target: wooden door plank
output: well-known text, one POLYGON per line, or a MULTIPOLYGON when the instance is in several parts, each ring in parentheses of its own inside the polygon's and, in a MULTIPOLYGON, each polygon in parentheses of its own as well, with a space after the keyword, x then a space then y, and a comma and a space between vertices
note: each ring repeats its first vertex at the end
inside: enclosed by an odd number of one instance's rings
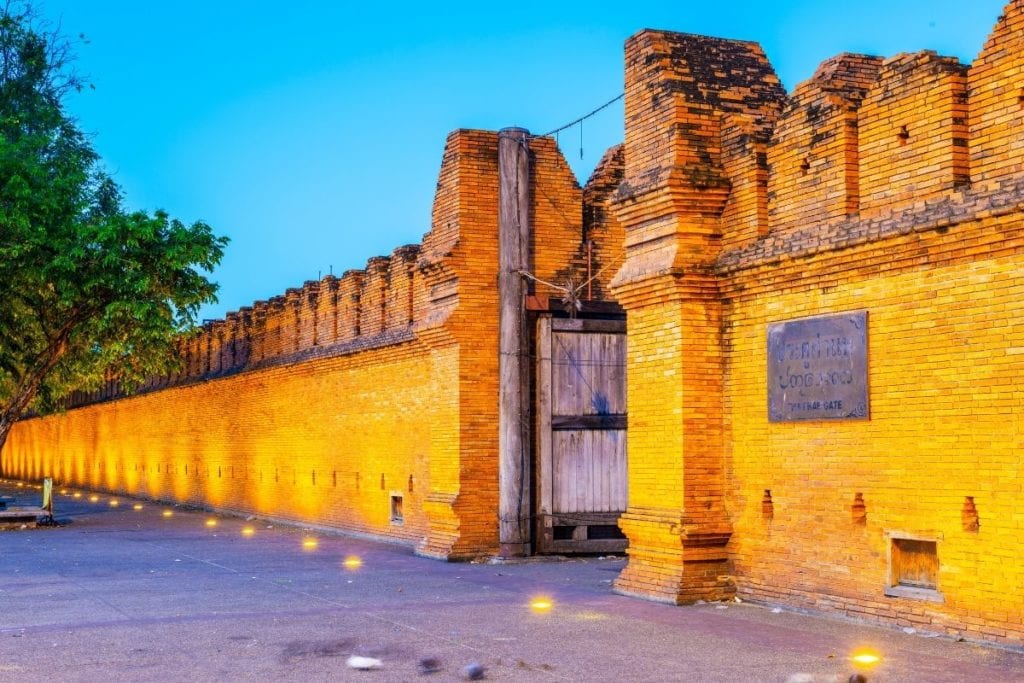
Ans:
POLYGON ((551 519, 554 525, 564 526, 589 525, 615 525, 621 513, 617 512, 604 513, 598 512, 579 512, 577 513, 566 513, 553 515, 551 519))
POLYGON ((581 466, 584 476, 581 487, 583 496, 583 501, 580 510, 593 510, 595 504, 593 495, 594 473, 594 460, 593 456, 594 448, 594 432, 590 431, 581 431, 581 447, 580 452, 581 466))
POLYGON ((624 334, 626 330, 626 321, 619 320, 574 319, 556 318, 552 321, 552 327, 556 331, 583 333, 613 333, 624 334))
POLYGON ((537 321, 538 357, 537 361, 538 431, 538 482, 539 488, 538 497, 539 513, 550 514, 552 510, 552 477, 552 432, 551 428, 552 400, 551 318, 544 316, 537 321))
POLYGON ((625 511, 627 506, 627 496, 628 490, 627 481, 626 440, 628 436, 624 429, 622 432, 611 433, 615 442, 615 452, 614 479, 612 483, 613 493, 611 497, 614 510, 625 511))
POLYGON ((553 493, 552 504, 552 513, 563 512, 564 502, 563 488, 565 485, 566 474, 564 465, 565 441, 565 435, 557 432, 552 434, 552 441, 553 445, 552 454, 552 489, 553 493))
POLYGON ((558 383, 556 391, 556 402, 554 406, 554 415, 569 414, 573 403, 573 391, 574 387, 571 378, 570 351, 567 347, 566 334, 556 332, 553 336, 553 347, 555 351, 555 362, 557 366, 557 375, 558 383))
POLYGON ((627 548, 627 541, 624 539, 592 539, 594 540, 553 541, 552 546, 554 552, 565 553, 621 553, 627 548))
POLYGON ((626 416, 621 414, 613 415, 579 415, 575 416, 559 415, 552 416, 550 420, 550 428, 556 431, 601 430, 621 430, 626 428, 626 416))
POLYGON ((604 334, 587 334, 589 342, 589 354, 590 358, 589 371, 591 390, 592 395, 587 410, 592 414, 607 414, 611 412, 609 388, 606 381, 603 351, 608 335, 604 334))
POLYGON ((589 469, 586 457, 584 451, 584 440, 587 432, 579 431, 581 432, 573 432, 576 436, 575 440, 576 448, 575 454, 576 466, 575 471, 576 475, 575 488, 575 506, 574 511, 578 512, 587 510, 587 490, 589 475, 589 469))
POLYGON ((554 494, 553 513, 575 511, 575 499, 576 463, 574 457, 574 449, 573 440, 577 432, 565 431, 553 432, 553 462, 554 494))
POLYGON ((614 445, 614 441, 610 439, 608 434, 600 433, 601 454, 600 473, 600 494, 599 498, 600 504, 595 510, 605 512, 612 510, 612 503, 610 495, 610 480, 613 474, 611 470, 614 466, 615 460, 614 445))

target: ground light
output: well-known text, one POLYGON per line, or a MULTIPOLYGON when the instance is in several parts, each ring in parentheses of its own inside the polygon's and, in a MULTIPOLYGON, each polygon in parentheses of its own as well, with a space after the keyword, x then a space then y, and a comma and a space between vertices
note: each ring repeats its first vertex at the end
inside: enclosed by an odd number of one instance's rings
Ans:
POLYGON ((143 509, 143 505, 138 503, 133 505, 133 510, 134 510, 138 511, 143 509))
POLYGON ((529 605, 531 610, 536 613, 547 613, 553 608, 553 602, 549 597, 543 596, 538 596, 533 598, 532 598, 529 605))
POLYGON ((864 669, 869 669, 875 666, 881 662, 881 658, 880 654, 873 650, 869 649, 859 649, 852 654, 850 658, 853 663, 858 667, 864 669))
POLYGON ((362 559, 355 555, 351 555, 346 557, 342 563, 345 569, 352 571, 358 570, 362 565, 362 559))
POLYGON ((316 538, 308 537, 303 540, 302 545, 303 549, 307 551, 315 550, 318 546, 318 541, 316 538))
POLYGON ((99 501, 99 499, 98 495, 94 495, 90 496, 89 501, 95 503, 99 501))
POLYGON ((216 519, 210 518, 205 521, 205 526, 211 528, 216 527, 218 523, 216 519))
POLYGON ((112 507, 118 507, 119 505, 119 501, 115 499, 109 501, 109 505, 112 507))
POLYGON ((168 518, 172 516, 173 514, 174 513, 170 510, 164 510, 162 513, 163 517, 168 518))
POLYGON ((74 492, 73 495, 74 498, 80 498, 82 497, 82 493, 80 492, 74 492))
POLYGON ((250 526, 246 526, 241 530, 241 534, 246 537, 250 537, 254 535, 255 529, 250 526))

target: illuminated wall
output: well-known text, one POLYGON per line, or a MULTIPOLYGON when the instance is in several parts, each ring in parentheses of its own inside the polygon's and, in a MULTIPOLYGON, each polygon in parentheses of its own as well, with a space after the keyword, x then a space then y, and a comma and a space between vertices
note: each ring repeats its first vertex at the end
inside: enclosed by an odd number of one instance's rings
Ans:
POLYGON ((612 285, 629 317, 629 508, 619 524, 629 539, 629 563, 615 584, 620 592, 675 603, 730 597, 830 610, 867 620, 1020 645, 1024 640, 1024 546, 1020 542, 1022 376, 1024 293, 1024 112, 1017 75, 1024 60, 1024 1, 1011 2, 972 66, 928 52, 883 58, 845 54, 825 61, 812 78, 786 95, 757 44, 654 31, 641 32, 626 42, 626 173, 613 207, 625 229, 626 260, 612 285), (768 326, 773 323, 866 310, 869 419, 769 421, 768 326))
MULTIPOLYGON (((54 475, 58 482, 372 533, 415 545, 424 554, 445 558, 470 557, 497 549, 497 272, 498 133, 460 129, 449 136, 441 165, 430 230, 421 242, 369 260, 365 269, 313 282, 204 326, 199 333, 180 342, 183 370, 176 376, 152 379, 136 396, 125 397, 113 380, 97 393, 72 395, 66 414, 21 421, 11 433, 0 459, 3 474, 32 480, 54 475), (402 496, 402 520, 393 519, 392 497, 402 496)), ((534 232, 533 275, 550 282, 585 272, 587 251, 583 242, 583 193, 552 139, 530 139, 534 232)), ((622 251, 606 225, 595 231, 590 266, 596 271, 622 251)), ((604 202, 614 167, 598 175, 604 189, 591 193, 604 202)), ((607 268, 594 285, 600 291, 613 274, 607 268)), ((537 295, 558 294, 534 284, 537 295)))
MULTIPOLYGON (((629 542, 629 561, 614 585, 621 593, 674 603, 735 597, 837 611, 857 618, 1019 645, 1024 642, 1024 547, 1021 543, 1024 327, 1017 324, 1024 311, 1024 92, 1017 78, 1024 64, 1024 0, 1012 1, 972 66, 927 51, 889 58, 844 54, 825 61, 811 78, 787 95, 758 44, 646 29, 626 42, 625 145, 608 151, 586 188, 578 188, 552 140, 531 139, 535 276, 553 283, 597 271, 596 291, 613 294, 628 313, 629 506, 619 523, 629 542), (868 419, 769 421, 768 327, 775 322, 866 311, 868 419)), ((447 139, 430 230, 419 247, 405 247, 337 280, 330 278, 235 314, 182 344, 183 376, 156 380, 139 397, 118 399, 116 386, 76 401, 66 415, 20 422, 2 454, 3 473, 34 479, 54 472, 68 482, 337 525, 406 540, 431 557, 462 558, 497 549, 497 133, 458 130, 447 139), (389 499, 403 495, 404 523, 391 522, 389 499)), ((531 306, 556 293, 535 282, 531 306)))
POLYGON ((372 351, 268 369, 71 410, 64 416, 24 421, 18 425, 5 452, 5 469, 30 479, 52 476, 59 482, 158 499, 311 522, 369 532, 384 532, 397 538, 418 542, 428 531, 421 500, 429 492, 428 458, 433 427, 445 427, 432 419, 435 397, 448 390, 434 384, 430 371, 429 352, 416 342, 372 351), (390 522, 390 495, 403 496, 403 522, 390 522))

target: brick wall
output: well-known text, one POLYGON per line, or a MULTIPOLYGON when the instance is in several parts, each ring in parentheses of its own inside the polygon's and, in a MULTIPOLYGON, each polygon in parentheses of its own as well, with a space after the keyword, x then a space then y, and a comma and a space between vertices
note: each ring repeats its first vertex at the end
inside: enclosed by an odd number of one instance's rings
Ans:
POLYGON ((987 218, 984 209, 955 224, 907 224, 883 238, 848 247, 828 246, 778 265, 769 260, 751 262, 728 278, 724 293, 730 300, 723 343, 729 351, 725 374, 729 508, 734 527, 729 547, 740 596, 804 607, 834 609, 859 618, 978 638, 1024 642, 1024 551, 1019 543, 1021 492, 1017 422, 1022 406, 1019 382, 1024 334, 1016 323, 1024 311, 1024 223, 1018 211, 987 218), (871 419, 867 421, 768 423, 766 325, 792 318, 867 309, 871 419), (937 539, 940 603, 887 596, 889 533, 937 539), (962 512, 969 496, 981 519, 979 528, 965 527, 962 512), (769 490, 774 514, 765 519, 761 501, 769 490), (865 509, 854 515, 854 503, 859 495, 865 509))
MULTIPOLYGON (((599 296, 612 292, 628 313, 629 507, 619 523, 629 540, 629 562, 615 584, 620 592, 673 603, 740 596, 768 602, 834 610, 860 618, 1015 644, 1024 643, 1024 548, 1021 544, 1020 389, 1024 334, 1016 323, 1024 307, 1023 97, 1015 78, 1024 59, 1024 0, 1013 0, 972 66, 928 52, 894 56, 838 55, 787 96, 759 45, 647 29, 626 42, 626 144, 610 151, 581 190, 551 139, 531 138, 531 210, 536 230, 531 274, 556 285, 596 269, 599 296), (767 330, 770 323, 857 310, 867 310, 870 420, 768 422, 767 330), (935 589, 918 596, 890 591, 893 536, 934 541, 938 560, 935 589)), ((54 473, 69 482, 335 525, 403 539, 431 556, 457 559, 497 548, 497 133, 461 130, 448 136, 430 229, 423 242, 371 260, 365 269, 322 279, 228 316, 180 342, 183 372, 152 381, 138 397, 120 398, 115 381, 92 396, 76 396, 68 414, 19 423, 2 454, 4 474, 32 478, 54 473), (404 524, 391 524, 387 502, 396 491, 406 497, 404 524)))
MULTIPOLYGON (((361 531, 416 544, 421 553, 444 558, 471 557, 497 548, 497 132, 458 130, 449 136, 441 164, 430 229, 421 244, 398 247, 391 255, 371 258, 364 269, 328 276, 227 315, 179 341, 182 369, 170 377, 153 378, 134 396, 126 396, 113 377, 100 391, 70 396, 67 414, 23 421, 11 433, 0 460, 3 474, 34 479, 52 475, 63 483, 361 531), (404 520, 399 524, 391 519, 391 496, 402 495, 404 520)), ((584 273, 582 191, 552 138, 530 139, 534 275, 557 284, 584 273)), ((596 224, 595 253, 616 254, 614 225, 596 224)), ((610 280, 610 269, 596 284, 610 280)))
MULTIPOLYGON (((722 597, 732 593, 726 548, 731 528, 724 497, 722 354, 719 337, 723 320, 719 284, 711 268, 723 242, 721 215, 729 204, 731 183, 726 170, 744 168, 754 176, 753 189, 760 191, 764 165, 755 146, 749 149, 731 133, 729 148, 723 149, 723 115, 732 115, 726 126, 742 121, 761 129, 777 118, 786 96, 760 47, 751 43, 647 30, 626 43, 626 141, 624 179, 616 195, 614 209, 624 231, 625 260, 611 285, 628 314, 627 358, 629 505, 619 524, 629 540, 629 563, 615 584, 620 592, 670 602, 722 597)), ((757 224, 758 201, 735 203, 730 212, 757 224)))
POLYGON ((843 54, 824 62, 811 79, 797 86, 773 132, 768 148, 768 210, 770 229, 780 230, 844 217, 857 211, 859 205, 858 136, 858 109, 867 91, 876 79, 881 59, 864 55, 843 54))
POLYGON ((1024 5, 1018 2, 1010 2, 1005 8, 981 52, 971 66, 968 79, 970 95, 970 151, 972 180, 978 185, 995 186, 1003 179, 1022 173, 1021 153, 1024 148, 1024 117, 1022 85, 1017 76, 1024 65, 1024 5))
POLYGON ((429 531, 421 500, 431 487, 426 463, 434 420, 435 395, 447 391, 430 378, 424 347, 416 341, 361 353, 284 365, 71 410, 63 416, 23 421, 12 433, 3 457, 6 474, 32 479, 53 475, 58 482, 182 503, 186 503, 386 535, 411 543, 420 541, 429 531), (404 524, 393 524, 390 519, 390 495, 395 492, 404 497, 404 524))
MULTIPOLYGON (((583 238, 590 242, 590 252, 589 277, 593 279, 591 290, 594 299, 605 300, 614 299, 607 286, 624 259, 623 228, 615 214, 613 207, 614 196, 623 177, 624 169, 624 145, 612 146, 602 157, 583 190, 583 238)), ((585 256, 586 243, 582 243, 578 258, 580 262, 585 256)))
POLYGON ((969 183, 967 68, 954 58, 941 57, 932 52, 900 55, 883 62, 876 80, 862 104, 859 113, 859 208, 862 216, 887 212, 893 205, 922 200, 969 183))
POLYGON ((1016 75, 1024 56, 1024 1, 1010 3, 972 67, 927 51, 893 58, 843 54, 827 61, 787 98, 749 88, 735 74, 755 62, 770 70, 756 46, 646 31, 626 42, 626 170, 614 210, 625 228, 625 262, 613 283, 629 318, 629 509, 620 523, 630 542, 628 565, 615 585, 621 592, 674 602, 738 595, 767 602, 833 610, 867 620, 1017 644, 1024 642, 1024 550, 1019 542, 1021 494, 1017 421, 1024 406, 1018 385, 1024 336, 1016 324, 1024 299, 1024 170, 1020 165, 1024 117, 1016 75), (768 327, 771 322, 861 310, 867 310, 870 420, 768 422, 768 327), (893 536, 934 540, 939 567, 934 592, 891 595, 890 558, 893 536), (701 87, 671 87, 696 73, 705 80, 701 87))

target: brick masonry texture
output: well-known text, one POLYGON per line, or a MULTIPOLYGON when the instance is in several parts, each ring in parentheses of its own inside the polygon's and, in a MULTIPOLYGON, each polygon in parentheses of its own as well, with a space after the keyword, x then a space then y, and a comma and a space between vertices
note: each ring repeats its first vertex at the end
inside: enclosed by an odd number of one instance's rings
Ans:
MULTIPOLYGON (((48 475, 70 484, 352 530, 415 545, 422 554, 453 559, 493 552, 497 546, 497 132, 458 130, 449 136, 441 165, 430 230, 421 244, 399 247, 388 257, 371 257, 365 269, 327 277, 230 314, 180 341, 181 371, 172 377, 153 378, 134 395, 126 397, 112 378, 100 392, 71 396, 66 414, 21 421, 12 433, 0 461, 4 475, 36 479, 48 475), (403 496, 403 520, 392 520, 391 496, 403 496)), ((560 282, 571 275, 580 283, 584 268, 582 191, 552 139, 530 139, 535 249, 531 270, 541 281, 560 282)), ((621 234, 602 224, 593 226, 594 254, 613 259, 621 252, 621 234)), ((599 177, 605 186, 618 184, 614 164, 599 177)), ((599 292, 614 272, 609 269, 594 283, 599 292)))
POLYGON ((828 60, 787 98, 767 86, 776 82, 757 45, 645 30, 627 41, 625 178, 613 209, 624 227, 625 261, 612 286, 628 313, 629 508, 619 523, 629 539, 629 563, 615 585, 623 593, 676 603, 735 595, 764 602, 836 611, 861 619, 1019 645, 1024 643, 1024 550, 1019 542, 1024 491, 1020 477, 1021 352, 1024 336, 1017 330, 1023 297, 1024 117, 1019 72, 1024 56, 1024 2, 1010 2, 976 61, 970 67, 930 52, 880 57, 844 54, 828 60), (867 310, 870 420, 769 423, 767 326, 772 322, 867 310), (935 540, 939 569, 930 600, 890 594, 889 547, 893 536, 935 540))
MULTIPOLYGON (((629 542, 629 562, 614 585, 621 593, 674 603, 736 596, 1013 645, 1024 645, 1024 482, 1021 477, 1024 333, 1024 85, 1024 0, 1009 3, 971 66, 928 51, 886 58, 845 53, 825 61, 808 81, 786 94, 758 44, 646 29, 626 41, 625 143, 609 150, 586 186, 580 189, 552 139, 531 138, 532 296, 558 298, 557 286, 596 271, 595 298, 617 301, 628 313, 629 506, 619 523, 629 542), (866 310, 870 420, 769 422, 767 327, 774 322, 866 310), (892 538, 928 539, 936 545, 935 588, 921 592, 892 590, 892 538)), ((113 379, 101 393, 73 396, 66 414, 18 423, 0 459, 4 474, 34 479, 51 473, 70 483, 324 524, 394 538, 439 559, 468 557, 497 550, 497 132, 457 130, 448 137, 429 232, 422 242, 370 260, 365 269, 309 283, 216 321, 181 342, 182 373, 154 380, 135 397, 122 397, 113 379), (392 495, 405 497, 401 524, 389 518, 392 495)))

